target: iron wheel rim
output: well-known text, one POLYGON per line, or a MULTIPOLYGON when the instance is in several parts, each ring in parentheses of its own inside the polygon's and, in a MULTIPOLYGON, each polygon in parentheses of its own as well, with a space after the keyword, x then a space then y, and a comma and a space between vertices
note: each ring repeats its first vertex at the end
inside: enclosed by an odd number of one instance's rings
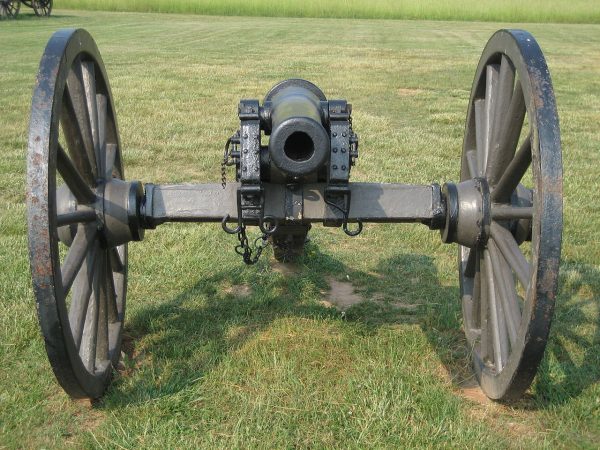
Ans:
MULTIPOLYGON (((102 395, 119 360, 125 311, 127 275, 127 245, 111 249, 105 247, 100 233, 95 228, 98 222, 89 217, 83 222, 76 222, 77 232, 61 263, 59 233, 72 225, 62 225, 59 230, 57 174, 65 181, 74 179, 63 174, 67 157, 91 190, 101 189, 103 177, 123 178, 123 171, 118 130, 111 93, 103 63, 94 41, 86 31, 68 29, 56 32, 49 41, 41 60, 32 103, 28 152, 28 226, 30 265, 39 321, 51 365, 58 381, 70 396, 96 398, 102 395), (78 97, 66 86, 72 80, 83 83, 72 88, 81 87, 78 108, 86 108, 87 133, 94 134, 88 101, 93 97, 96 113, 104 118, 104 129, 99 125, 101 120, 96 117, 96 132, 92 139, 92 157, 87 158, 82 131, 78 141, 65 131, 66 123, 73 127, 79 116, 66 104, 74 105, 78 97), (84 259, 78 269, 67 270, 67 258, 74 248, 81 249, 80 242, 85 242, 84 259), (93 167, 92 158, 99 165, 93 174, 81 169, 86 161, 93 167), (69 141, 64 150, 58 140, 62 130, 63 140, 69 141), (113 302, 109 303, 109 285, 112 279, 113 302), (72 302, 70 308, 66 301, 70 294, 72 302), (109 159, 108 146, 113 150, 109 159), (85 300, 86 292, 91 289, 89 296, 85 300), (80 77, 86 69, 86 78, 80 77), (109 169, 103 169, 101 160, 109 169), (97 358, 99 349, 103 354, 97 358), (75 277, 70 275, 75 270, 75 277)), ((93 202, 85 208, 96 210, 93 202)), ((77 210, 82 206, 77 198, 77 210)), ((76 256, 82 253, 78 250, 73 252, 76 256)), ((73 195, 74 190, 67 188, 73 195)))
MULTIPOLYGON (((504 167, 505 172, 515 155, 522 159, 520 150, 530 144, 530 161, 527 168, 533 181, 532 199, 530 275, 528 285, 517 280, 516 271, 502 269, 510 264, 500 249, 499 242, 514 248, 505 230, 509 230, 518 248, 520 244, 513 231, 522 221, 492 221, 489 241, 476 251, 475 277, 467 276, 470 249, 459 245, 459 275, 465 333, 472 352, 475 372, 484 393, 494 400, 508 400, 519 398, 531 384, 544 353, 552 318, 557 289, 562 233, 562 165, 558 116, 549 72, 543 54, 533 36, 522 30, 500 30, 491 37, 484 50, 477 69, 469 103, 461 163, 461 180, 472 178, 468 160, 483 143, 477 141, 477 109, 486 107, 475 103, 485 98, 488 78, 497 77, 497 102, 491 105, 503 104, 510 109, 510 104, 503 98, 500 78, 503 64, 512 69, 514 76, 513 88, 503 93, 511 92, 511 101, 516 94, 517 82, 521 85, 525 114, 529 121, 530 135, 524 138, 520 147, 517 139, 514 156, 504 167), (504 315, 504 324, 510 342, 506 362, 502 361, 503 346, 498 344, 499 351, 492 349, 494 363, 490 366, 489 343, 482 344, 482 317, 486 315, 494 327, 491 312, 494 308, 496 312, 495 326, 501 327, 500 312, 504 315), (509 331, 509 314, 514 318, 514 307, 507 299, 512 295, 498 295, 502 283, 506 293, 512 276, 515 287, 520 284, 525 293, 516 330, 509 331), (479 338, 474 313, 479 300, 479 338), (491 275, 492 283, 481 278, 481 270, 491 275), (486 303, 490 314, 481 313, 481 305, 486 303), (490 307, 492 295, 500 309, 490 307), (481 292, 486 292, 487 299, 481 303, 481 292), (480 290, 479 299, 475 301, 477 286, 480 290), (496 278, 495 270, 504 275, 496 278), (486 344, 489 350, 481 350, 486 344)), ((488 166, 486 156, 483 170, 492 190, 497 189, 498 203, 515 207, 516 190, 511 190, 508 198, 502 193, 510 183, 503 183, 501 164, 488 166)), ((502 133, 511 129, 504 120, 505 129, 487 127, 489 133, 498 140, 511 133, 502 133)), ((496 147, 490 142, 491 151, 502 148, 502 142, 496 147)), ((479 165, 479 156, 474 164, 479 165)), ((521 192, 520 182, 516 187, 521 192)))

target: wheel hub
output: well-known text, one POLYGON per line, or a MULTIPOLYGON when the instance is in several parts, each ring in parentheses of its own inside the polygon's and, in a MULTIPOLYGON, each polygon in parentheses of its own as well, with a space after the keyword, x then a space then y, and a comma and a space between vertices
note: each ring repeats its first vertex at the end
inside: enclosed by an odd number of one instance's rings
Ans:
MULTIPOLYGON (((95 190, 96 196, 96 202, 91 205, 79 205, 75 197, 65 184, 59 187, 56 192, 57 215, 73 213, 80 213, 84 214, 90 211, 94 211, 98 230, 102 237, 101 241, 109 248, 118 246, 131 241, 141 241, 145 234, 140 222, 140 206, 143 200, 144 192, 142 183, 137 181, 126 181, 114 178, 107 182, 100 182, 95 190)), ((58 226, 58 237, 65 245, 70 246, 77 231, 77 224, 58 226)))
POLYGON ((488 183, 485 178, 474 178, 456 184, 452 183, 445 183, 441 189, 446 202, 446 222, 443 230, 441 230, 442 239, 443 243, 456 243, 471 248, 481 245, 485 245, 489 237, 489 229, 491 220, 490 207, 490 195, 488 183))

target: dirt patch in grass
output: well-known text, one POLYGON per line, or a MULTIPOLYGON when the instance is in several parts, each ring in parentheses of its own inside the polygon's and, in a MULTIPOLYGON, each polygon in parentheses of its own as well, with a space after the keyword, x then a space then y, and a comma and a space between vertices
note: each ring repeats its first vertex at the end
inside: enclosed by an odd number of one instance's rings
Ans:
POLYGON ((276 260, 272 260, 271 266, 273 271, 285 276, 294 276, 300 273, 301 269, 300 265, 296 263, 290 262, 281 262, 276 260))
POLYGON ((399 88, 397 91, 398 95, 402 97, 409 96, 414 96, 419 95, 424 92, 423 90, 419 89, 403 88, 399 88))
POLYGON ((78 423, 80 427, 86 430, 93 430, 98 428, 105 419, 105 414, 97 409, 98 401, 87 399, 72 400, 77 406, 78 410, 76 414, 75 414, 78 419, 78 423))
POLYGON ((321 304, 328 307, 335 307, 343 312, 352 306, 365 301, 365 300, 360 294, 356 293, 353 285, 349 282, 338 281, 332 277, 328 277, 327 280, 330 289, 326 294, 328 299, 321 301, 321 304))
POLYGON ((472 401, 478 403, 482 405, 489 405, 493 403, 483 392, 480 388, 478 383, 474 376, 459 383, 457 391, 459 395, 472 401))
POLYGON ((341 311, 345 311, 351 307, 366 301, 370 302, 377 306, 383 308, 396 310, 401 313, 413 314, 422 306, 419 304, 409 303, 401 301, 386 302, 383 294, 377 292, 373 294, 367 299, 361 294, 357 292, 351 282, 337 280, 331 276, 327 278, 329 286, 329 291, 321 291, 326 298, 320 302, 323 306, 330 307, 334 307, 341 311))
POLYGON ((249 297, 252 293, 252 289, 250 285, 244 284, 237 284, 235 285, 229 285, 223 288, 223 292, 238 298, 244 298, 249 297))

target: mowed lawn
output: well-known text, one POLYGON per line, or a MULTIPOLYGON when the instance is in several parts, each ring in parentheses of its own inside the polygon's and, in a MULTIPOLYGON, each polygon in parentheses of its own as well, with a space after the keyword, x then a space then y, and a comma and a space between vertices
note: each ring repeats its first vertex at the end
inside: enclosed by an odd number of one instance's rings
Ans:
POLYGON ((474 386, 461 320, 455 247, 442 245, 438 235, 421 225, 368 225, 359 237, 350 239, 337 229, 313 228, 305 257, 292 270, 274 265, 270 248, 256 266, 246 267, 234 251, 235 237, 223 234, 219 225, 165 225, 147 233, 144 242, 131 244, 124 363, 106 396, 96 403, 70 401, 54 379, 38 328, 27 257, 25 190, 26 141, 31 93, 40 57, 51 33, 60 27, 84 27, 94 35, 106 64, 116 103, 127 177, 149 183, 218 181, 224 141, 237 129, 237 104, 240 98, 261 98, 272 85, 285 78, 302 77, 317 83, 330 98, 346 98, 353 104, 355 129, 361 137, 360 158, 353 172, 353 180, 417 183, 457 180, 465 114, 474 71, 484 44, 501 23, 256 18, 58 11, 43 21, 26 14, 19 20, 0 23, 0 361, 0 447, 186 448, 191 446, 276 448, 307 447, 361 448, 370 447, 533 447, 594 448, 600 441, 600 199, 600 25, 519 24, 534 34, 545 52, 553 78, 561 121, 564 154, 565 222, 560 291, 549 346, 537 378, 524 400, 509 406, 486 401, 474 386), (342 312, 333 307, 331 286, 365 300, 342 312))

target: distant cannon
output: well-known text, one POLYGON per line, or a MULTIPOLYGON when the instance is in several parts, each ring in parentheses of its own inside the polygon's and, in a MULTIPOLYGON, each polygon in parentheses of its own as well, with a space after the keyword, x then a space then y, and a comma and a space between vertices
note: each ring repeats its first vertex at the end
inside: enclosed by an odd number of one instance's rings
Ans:
POLYGON ((39 318, 49 358, 59 383, 71 396, 97 398, 103 394, 120 357, 126 295, 128 242, 142 240, 146 231, 167 222, 220 222, 225 231, 238 236, 236 250, 247 264, 255 263, 266 245, 272 242, 276 259, 289 260, 301 254, 312 223, 342 228, 351 237, 361 232, 363 222, 420 223, 440 232, 443 243, 458 243, 458 267, 465 333, 472 351, 474 369, 483 391, 492 399, 507 400, 521 396, 531 383, 544 352, 556 297, 562 233, 562 167, 558 117, 549 72, 538 44, 528 32, 517 30, 500 30, 491 37, 478 65, 469 103, 458 183, 419 185, 349 182, 351 169, 358 158, 358 137, 353 128, 351 105, 344 100, 329 100, 317 86, 302 79, 286 80, 274 86, 263 100, 241 100, 238 111, 241 128, 226 141, 220 184, 144 184, 125 180, 116 115, 105 69, 94 41, 85 30, 60 30, 50 40, 42 57, 33 98, 29 133, 27 193, 30 261, 39 318), (250 243, 245 229, 257 225, 262 235, 250 243), (227 166, 235 166, 235 181, 226 182, 227 166))
POLYGON ((53 4, 53 0, 0 0, 0 18, 16 18, 20 10, 20 5, 22 4, 33 9, 36 16, 50 16, 53 4))

